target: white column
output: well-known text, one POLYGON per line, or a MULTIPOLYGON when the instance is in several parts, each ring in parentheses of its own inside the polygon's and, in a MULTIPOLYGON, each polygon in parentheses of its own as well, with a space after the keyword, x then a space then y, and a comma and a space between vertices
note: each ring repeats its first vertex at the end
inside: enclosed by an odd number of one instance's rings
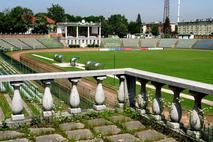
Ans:
POLYGON ((69 112, 72 113, 79 113, 81 112, 81 108, 79 107, 80 103, 80 98, 77 88, 77 83, 79 82, 79 78, 75 78, 77 79, 69 79, 69 82, 70 80, 72 86, 71 87, 70 99, 69 103, 70 101, 70 107, 72 108, 69 108, 69 112))
POLYGON ((101 40, 101 25, 99 28, 99 37, 101 40))
POLYGON ((101 43, 101 25, 99 28, 99 43, 98 43, 100 47, 101 43))
POLYGON ((51 82, 54 80, 44 80, 43 82, 45 85, 44 95, 43 96, 42 103, 44 111, 43 114, 44 117, 48 117, 52 116, 53 112, 52 109, 53 111, 53 99, 50 89, 51 82))
POLYGON ((67 33, 67 26, 65 26, 65 37, 66 39, 68 34, 67 33))
POLYGON ((13 121, 18 120, 23 120, 24 118, 24 114, 22 114, 23 108, 23 101, 20 94, 20 90, 21 82, 14 82, 10 84, 12 85, 14 90, 14 94, 12 100, 12 113, 13 113, 11 117, 11 118, 13 121))
POLYGON ((87 36, 89 39, 90 35, 90 27, 88 25, 88 34, 87 36))
POLYGON ((76 30, 76 38, 78 38, 79 34, 79 28, 78 30, 79 27, 77 25, 76 30))
POLYGON ((103 80, 107 78, 104 76, 102 77, 95 77, 97 81, 97 85, 95 97, 95 102, 96 104, 94 105, 94 109, 98 111, 100 111, 106 109, 106 108, 105 104, 104 106, 105 96, 102 83, 103 80))
POLYGON ((68 47, 67 33, 67 26, 65 26, 65 41, 68 47))

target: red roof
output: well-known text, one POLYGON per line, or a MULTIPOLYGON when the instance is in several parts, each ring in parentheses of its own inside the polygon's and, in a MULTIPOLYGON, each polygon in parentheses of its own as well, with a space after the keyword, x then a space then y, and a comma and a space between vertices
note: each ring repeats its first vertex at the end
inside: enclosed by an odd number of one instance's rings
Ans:
MULTIPOLYGON (((52 19, 46 16, 43 17, 47 20, 48 24, 55 24, 56 22, 52 19)), ((35 24, 37 20, 38 19, 34 16, 32 16, 32 24, 35 24)))
POLYGON ((45 17, 46 19, 49 24, 55 24, 56 22, 52 19, 46 16, 45 17))

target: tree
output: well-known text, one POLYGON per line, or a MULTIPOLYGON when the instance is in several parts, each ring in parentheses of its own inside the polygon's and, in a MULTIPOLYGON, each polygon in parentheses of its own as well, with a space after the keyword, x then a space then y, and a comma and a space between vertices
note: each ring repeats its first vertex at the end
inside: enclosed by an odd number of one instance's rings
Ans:
POLYGON ((134 34, 139 32, 138 27, 138 23, 136 22, 131 21, 128 26, 128 31, 130 34, 134 34))
POLYGON ((46 34, 48 33, 48 27, 47 26, 48 24, 46 19, 45 16, 47 16, 47 13, 37 13, 35 16, 36 20, 34 24, 33 31, 32 30, 33 33, 46 34))
POLYGON ((159 34, 158 25, 154 24, 155 25, 152 25, 151 29, 152 29, 151 33, 155 36, 158 36, 159 34))
POLYGON ((18 6, 14 8, 9 11, 6 16, 10 16, 6 18, 8 18, 9 19, 13 21, 10 21, 13 26, 12 31, 10 32, 18 33, 22 33, 26 32, 29 28, 29 27, 33 26, 31 25, 32 23, 32 18, 33 14, 32 10, 31 10, 27 8, 23 8, 19 6, 18 6))
POLYGON ((137 24, 142 25, 141 15, 139 14, 138 14, 136 22, 137 24))
POLYGON ((115 15, 111 15, 108 19, 108 24, 110 24, 112 29, 113 33, 110 34, 115 34, 119 36, 119 37, 123 37, 126 36, 126 35, 128 31, 128 20, 125 18, 126 17, 119 14, 115 15))
POLYGON ((4 33, 4 13, 2 12, 0 12, 0 33, 4 33))
POLYGON ((60 5, 56 4, 52 4, 52 7, 48 8, 48 17, 49 17, 56 21, 57 22, 61 22, 65 21, 64 17, 65 19, 65 10, 60 5))
POLYGON ((113 32, 111 24, 110 25, 108 20, 103 20, 101 24, 102 28, 102 32, 101 32, 104 37, 108 37, 108 35, 113 34, 113 32))
POLYGON ((169 16, 168 18, 167 16, 163 25, 163 30, 164 34, 168 35, 171 34, 171 28, 169 16))

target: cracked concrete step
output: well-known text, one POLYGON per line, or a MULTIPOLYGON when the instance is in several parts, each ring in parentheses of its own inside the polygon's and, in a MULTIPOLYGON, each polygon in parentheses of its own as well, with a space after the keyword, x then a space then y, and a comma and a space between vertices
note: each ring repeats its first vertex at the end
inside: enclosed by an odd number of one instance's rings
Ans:
POLYGON ((45 135, 36 137, 36 142, 68 142, 68 140, 62 136, 58 134, 53 134, 49 135, 45 135))
POLYGON ((103 118, 97 118, 99 119, 94 119, 85 121, 85 124, 86 122, 89 126, 94 127, 98 126, 109 125, 113 123, 103 118))
POLYGON ((136 131, 145 129, 146 127, 143 125, 138 121, 128 121, 130 122, 126 122, 123 124, 123 128, 124 126, 127 130, 132 131, 136 131))
POLYGON ((40 135, 51 134, 55 132, 55 129, 53 128, 30 128, 29 131, 30 129, 30 133, 36 136, 40 135))
POLYGON ((94 128, 95 132, 97 133, 101 133, 103 135, 114 135, 120 133, 121 131, 117 126, 113 125, 109 125, 105 126, 99 126, 94 128))
POLYGON ((93 139, 94 137, 92 133, 89 129, 78 129, 80 130, 67 131, 65 132, 68 138, 72 140, 82 140, 93 139))
POLYGON ((107 140, 111 142, 135 142, 139 140, 139 139, 134 136, 130 134, 118 134, 120 135, 115 135, 106 137, 107 140))
POLYGON ((135 135, 140 138, 140 140, 145 141, 145 140, 150 141, 155 141, 160 140, 165 138, 165 136, 164 135, 160 133, 155 130, 143 130, 145 131, 137 132, 136 131, 135 135))
POLYGON ((12 140, 0 141, 1 142, 29 142, 29 140, 25 138, 21 139, 16 139, 12 140))
POLYGON ((119 123, 120 122, 121 123, 131 121, 132 119, 123 115, 118 115, 110 117, 109 116, 109 120, 115 123, 119 123))
POLYGON ((24 134, 16 131, 0 131, 0 141, 3 140, 7 140, 12 139, 19 138, 24 136, 24 134))
POLYGON ((78 123, 73 122, 69 123, 64 123, 59 125, 59 128, 64 131, 74 130, 77 129, 81 129, 85 127, 85 125, 81 123, 78 123))

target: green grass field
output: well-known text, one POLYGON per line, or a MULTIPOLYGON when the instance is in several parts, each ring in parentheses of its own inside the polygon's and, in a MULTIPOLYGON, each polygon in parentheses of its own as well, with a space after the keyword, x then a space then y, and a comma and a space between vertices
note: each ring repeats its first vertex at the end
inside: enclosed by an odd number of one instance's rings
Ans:
MULTIPOLYGON (((208 83, 213 84, 213 51, 201 50, 166 50, 162 51, 141 51, 121 52, 117 51, 105 52, 69 52, 57 53, 59 54, 63 54, 66 62, 69 62, 72 56, 79 56, 80 58, 79 62, 84 63, 87 61, 92 60, 97 62, 104 63, 106 69, 113 68, 134 68, 147 71, 154 72, 167 75, 179 77, 196 81, 208 83)), ((55 53, 35 53, 52 59, 55 53)), ((38 60, 43 60, 42 58, 38 60)))

